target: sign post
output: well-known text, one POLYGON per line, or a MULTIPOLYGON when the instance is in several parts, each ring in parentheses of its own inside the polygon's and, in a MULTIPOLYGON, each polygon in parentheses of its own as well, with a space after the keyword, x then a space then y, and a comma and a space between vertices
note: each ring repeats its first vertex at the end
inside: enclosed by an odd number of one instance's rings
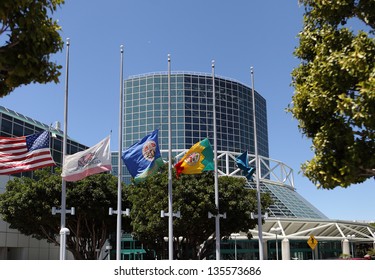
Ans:
POLYGON ((318 243, 318 240, 315 239, 314 235, 310 235, 310 237, 307 242, 310 247, 312 250, 312 257, 314 261, 314 253, 315 253, 314 251, 318 243))

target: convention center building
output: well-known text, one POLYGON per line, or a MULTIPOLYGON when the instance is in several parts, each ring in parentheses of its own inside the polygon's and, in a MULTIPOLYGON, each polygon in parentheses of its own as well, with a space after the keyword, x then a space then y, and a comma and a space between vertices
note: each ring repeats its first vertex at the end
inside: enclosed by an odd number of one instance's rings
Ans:
MULTIPOLYGON (((267 102, 258 92, 254 90, 255 106, 255 113, 252 104, 252 88, 234 79, 219 76, 215 76, 215 91, 213 91, 213 79, 211 74, 192 72, 172 72, 169 77, 167 72, 158 72, 131 76, 124 81, 123 147, 128 147, 155 129, 159 128, 159 145, 164 159, 168 158, 168 78, 170 79, 170 94, 172 149, 173 157, 178 158, 193 145, 206 137, 213 143, 213 118, 216 118, 219 176, 241 176, 240 170, 236 166, 234 158, 245 151, 249 152, 250 164, 255 165, 254 132, 253 113, 256 118, 256 126, 258 154, 261 162, 260 175, 261 191, 269 193, 275 203, 268 208, 268 217, 262 227, 263 235, 263 259, 330 259, 342 256, 364 256, 369 247, 373 247, 375 243, 375 229, 366 223, 331 220, 322 213, 296 192, 293 175, 293 170, 281 161, 269 158, 267 115, 267 102), (308 240, 318 241, 317 247, 311 250, 308 240), (216 116, 213 116, 213 92, 215 92, 216 116)), ((246 233, 236 233, 230 238, 222 241, 221 259, 239 258, 244 259, 259 259, 258 228, 251 230, 253 238, 249 240, 246 233)), ((215 259, 214 242, 209 244, 202 251, 201 258, 215 259)), ((113 153, 113 172, 117 174, 117 153, 113 153)), ((125 183, 130 181, 130 176, 125 167, 123 173, 125 183)), ((256 189, 255 182, 249 181, 247 187, 256 189)))
MULTIPOLYGON (((250 166, 255 164, 255 151, 253 114, 256 118, 258 156, 261 167, 259 173, 261 192, 269 193, 274 202, 267 211, 262 227, 263 253, 264 259, 295 260, 318 259, 336 259, 344 256, 363 257, 369 248, 373 248, 375 244, 375 229, 367 222, 333 220, 328 218, 298 193, 294 184, 293 170, 284 162, 270 158, 268 142, 267 111, 266 100, 255 90, 255 113, 252 104, 252 89, 242 83, 230 78, 215 76, 215 91, 213 91, 213 79, 210 74, 191 72, 172 72, 169 78, 166 72, 158 72, 128 77, 124 82, 123 111, 123 148, 128 147, 155 129, 159 128, 159 145, 164 159, 168 158, 168 105, 171 109, 172 155, 178 159, 193 145, 206 137, 213 143, 213 118, 216 118, 218 169, 218 176, 243 176, 235 163, 235 157, 248 150, 250 166), (215 92, 216 116, 213 116, 213 92, 215 92), (168 81, 170 77, 170 91, 168 81)), ((59 248, 44 241, 20 234, 17 230, 12 229, 0 218, 0 259, 59 259, 59 248)), ((58 124, 51 127, 0 105, 0 135, 9 137, 27 135, 43 130, 53 130, 57 137, 51 139, 51 149, 54 160, 61 165, 62 151, 62 132, 58 124)), ((221 241, 221 259, 259 259, 258 228, 250 229, 253 239, 247 239, 247 232, 234 233, 229 237, 221 241)), ((199 253, 201 259, 215 259, 215 243, 208 240, 199 253)), ((88 148, 76 141, 68 139, 68 155, 88 148)), ((117 176, 118 172, 118 152, 112 152, 112 173, 117 176)), ((0 192, 4 192, 6 183, 13 176, 0 176, 0 192)), ((130 183, 130 175, 123 165, 123 182, 130 183)), ((245 187, 256 189, 255 181, 250 179, 245 187)), ((122 250, 124 259, 132 259, 126 250, 122 250)), ((22 173, 15 176, 31 176, 22 173)))

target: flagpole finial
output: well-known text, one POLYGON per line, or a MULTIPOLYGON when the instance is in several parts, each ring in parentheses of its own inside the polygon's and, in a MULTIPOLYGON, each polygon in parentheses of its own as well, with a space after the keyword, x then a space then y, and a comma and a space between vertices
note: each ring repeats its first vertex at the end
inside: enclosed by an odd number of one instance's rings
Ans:
POLYGON ((215 67, 215 60, 212 60, 212 67, 215 67))
POLYGON ((254 69, 252 65, 250 68, 251 75, 252 74, 254 73, 254 69))
POLYGON ((168 54, 168 59, 169 63, 171 59, 171 55, 169 54, 168 54))
POLYGON ((70 44, 70 38, 67 38, 66 41, 67 46, 71 45, 70 44))
POLYGON ((120 52, 123 53, 124 49, 124 45, 122 43, 120 46, 120 52))

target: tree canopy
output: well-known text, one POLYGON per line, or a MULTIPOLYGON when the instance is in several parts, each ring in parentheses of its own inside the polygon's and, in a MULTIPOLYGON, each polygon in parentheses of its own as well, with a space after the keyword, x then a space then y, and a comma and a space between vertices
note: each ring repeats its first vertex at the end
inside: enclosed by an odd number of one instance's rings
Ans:
MULTIPOLYGON (((66 215, 66 227, 71 231, 67 238, 67 248, 73 255, 75 259, 94 259, 98 258, 96 249, 102 248, 109 236, 116 231, 117 218, 108 215, 108 208, 117 206, 117 177, 110 174, 101 173, 89 176, 82 180, 75 182, 67 182, 66 203, 66 208, 75 207, 75 215, 66 215)), ((5 192, 0 195, 0 213, 4 221, 10 224, 10 227, 38 239, 45 239, 59 247, 60 215, 52 215, 51 208, 60 206, 61 196, 61 177, 58 168, 55 174, 51 174, 49 169, 42 169, 34 172, 34 178, 24 177, 18 178, 8 181, 5 192)), ((173 179, 173 210, 181 212, 181 218, 174 220, 174 232, 176 248, 176 257, 185 259, 198 258, 199 246, 205 242, 214 240, 215 226, 215 220, 208 218, 208 213, 217 214, 215 203, 214 178, 212 171, 197 175, 184 175, 173 179)), ((122 228, 127 232, 132 234, 145 245, 145 249, 155 250, 161 257, 164 243, 164 237, 168 237, 168 219, 159 217, 161 209, 168 213, 168 175, 164 167, 160 172, 135 185, 130 185, 123 188, 122 209, 131 208, 131 217, 124 219, 122 228)), ((250 212, 257 212, 256 191, 245 187, 245 179, 241 178, 221 176, 219 180, 219 198, 220 214, 226 213, 226 219, 221 219, 220 225, 221 237, 227 237, 234 232, 247 232, 258 224, 256 220, 250 218, 250 212)), ((262 209, 267 209, 271 203, 270 197, 265 193, 262 197, 262 209)))
MULTIPOLYGON (((76 207, 75 215, 66 214, 66 227, 71 231, 67 238, 67 248, 73 255, 75 259, 97 259, 96 249, 102 248, 109 234, 116 231, 116 218, 108 215, 108 208, 117 206, 117 178, 110 174, 103 173, 90 176, 80 181, 73 183, 68 182, 66 197, 67 208, 76 207)), ((37 170, 33 179, 27 177, 15 178, 7 183, 6 190, 0 197, 0 213, 5 221, 9 223, 10 227, 18 230, 25 235, 30 235, 38 239, 46 239, 50 242, 59 245, 60 215, 52 215, 51 208, 60 206, 61 196, 61 174, 50 174, 50 170, 37 170)))
MULTIPOLYGON (((212 172, 205 172, 198 175, 183 175, 178 179, 173 179, 173 212, 181 211, 181 218, 174 218, 173 230, 175 238, 175 250, 176 258, 185 259, 197 259, 199 246, 214 236, 215 228, 215 218, 208 219, 208 213, 217 214, 215 203, 214 177, 212 172)), ((164 237, 168 237, 168 219, 159 217, 161 209, 168 213, 168 179, 167 172, 161 172, 136 185, 132 185, 126 188, 127 196, 131 204, 131 223, 134 235, 148 246, 157 250, 159 256, 162 248, 157 246, 164 243, 164 237)), ((245 188, 245 179, 232 177, 220 176, 219 181, 219 202, 220 214, 226 213, 226 219, 221 219, 220 224, 221 237, 229 236, 232 232, 247 232, 258 224, 256 220, 250 218, 250 212, 257 212, 256 191, 245 188)), ((265 195, 262 199, 262 206, 265 210, 271 203, 269 196, 265 195)))
POLYGON ((303 29, 299 34, 299 45, 294 52, 295 56, 301 60, 301 64, 292 72, 293 84, 295 91, 289 110, 299 122, 299 127, 303 134, 312 140, 313 158, 302 165, 303 173, 314 183, 319 187, 330 189, 340 186, 345 187, 375 177, 375 41, 373 36, 375 31, 375 0, 363 0, 359 1, 349 0, 336 1, 330 0, 299 0, 305 5, 304 24, 303 29), (365 31, 347 27, 357 23, 365 27, 365 31))
POLYGON ((61 51, 63 47, 63 42, 59 33, 60 26, 50 16, 60 5, 64 3, 64 0, 0 0, 0 98, 9 94, 17 87, 33 83, 39 83, 58 82, 61 66, 51 61, 50 60, 50 55, 61 51))

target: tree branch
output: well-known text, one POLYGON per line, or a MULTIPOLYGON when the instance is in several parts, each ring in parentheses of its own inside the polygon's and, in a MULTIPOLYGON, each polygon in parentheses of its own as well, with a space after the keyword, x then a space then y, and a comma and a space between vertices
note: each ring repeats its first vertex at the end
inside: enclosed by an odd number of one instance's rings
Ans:
POLYGON ((48 240, 52 243, 56 245, 57 246, 61 245, 60 244, 58 241, 50 236, 44 226, 40 226, 41 231, 42 231, 46 238, 48 240))

